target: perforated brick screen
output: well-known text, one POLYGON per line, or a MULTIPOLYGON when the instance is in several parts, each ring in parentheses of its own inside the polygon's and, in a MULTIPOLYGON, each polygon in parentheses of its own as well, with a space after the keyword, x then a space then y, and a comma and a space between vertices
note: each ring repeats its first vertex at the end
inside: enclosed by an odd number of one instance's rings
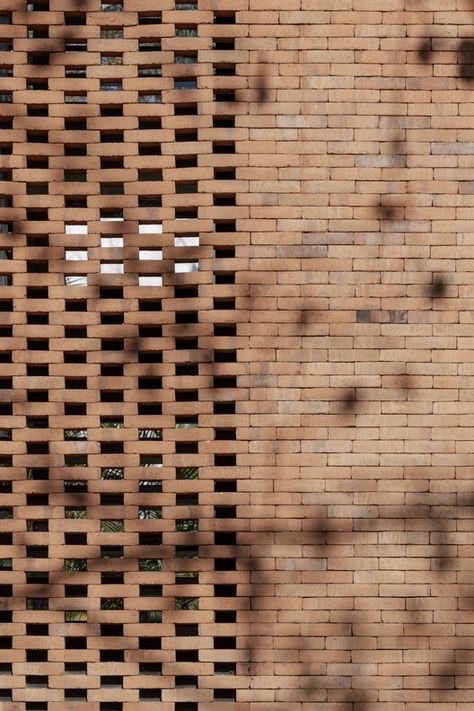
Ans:
POLYGON ((0 711, 205 711, 236 708, 240 711, 468 711, 474 707, 473 455, 474 397, 473 379, 474 75, 473 2, 467 0, 147 0, 0 0, 0 711))

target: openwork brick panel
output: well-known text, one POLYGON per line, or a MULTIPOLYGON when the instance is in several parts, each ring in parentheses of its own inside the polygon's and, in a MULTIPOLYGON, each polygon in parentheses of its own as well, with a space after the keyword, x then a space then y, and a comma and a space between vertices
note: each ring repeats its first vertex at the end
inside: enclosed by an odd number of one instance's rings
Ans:
POLYGON ((0 707, 2 711, 220 711, 467 711, 474 708, 473 448, 474 242, 474 0, 42 0, 0 0, 0 707))

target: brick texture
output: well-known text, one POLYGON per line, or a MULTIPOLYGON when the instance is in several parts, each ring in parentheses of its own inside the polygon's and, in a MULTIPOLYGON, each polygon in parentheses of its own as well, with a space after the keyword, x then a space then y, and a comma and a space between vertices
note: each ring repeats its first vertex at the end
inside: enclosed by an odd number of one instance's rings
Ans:
POLYGON ((474 707, 473 517, 474 335, 472 272, 474 195, 473 167, 474 3, 470 0, 160 0, 0 0, 0 708, 4 711, 205 711, 234 708, 238 711, 466 711, 474 707))

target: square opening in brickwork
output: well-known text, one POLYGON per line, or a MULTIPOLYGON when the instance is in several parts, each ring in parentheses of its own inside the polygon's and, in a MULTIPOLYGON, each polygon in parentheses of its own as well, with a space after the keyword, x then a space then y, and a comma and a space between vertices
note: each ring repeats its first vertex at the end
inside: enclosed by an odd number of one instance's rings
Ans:
POLYGON ((69 545, 73 546, 78 545, 87 545, 87 534, 77 533, 65 533, 65 545, 69 545))
MULTIPOLYGON (((65 66, 65 78, 76 78, 80 79, 86 77, 87 70, 85 66, 71 65, 73 66, 65 66)), ((74 100, 69 101, 68 97, 76 95, 87 96, 82 92, 77 92, 76 94, 73 92, 65 92, 64 95, 66 103, 74 103, 74 100)), ((87 100, 83 101, 79 101, 76 103, 87 103, 87 100)))
POLYGON ((214 512, 215 518, 226 519, 234 519, 237 517, 236 508, 235 506, 214 506, 214 512))
POLYGON ((199 368, 198 364, 188 363, 181 364, 177 363, 175 366, 175 372, 176 376, 191 375, 199 375, 199 368))
POLYGON ((105 675, 100 677, 100 687, 119 688, 123 688, 123 677, 116 675, 105 675))
MULTIPOLYGON (((175 116, 181 116, 198 115, 198 108, 197 103, 193 102, 182 102, 174 105, 174 112, 175 116)), ((178 157, 174 158, 177 162, 178 157)))
POLYGON ((190 23, 184 24, 175 24, 175 33, 176 37, 187 37, 189 38, 198 36, 198 28, 196 24, 188 24, 190 23))
POLYGON ((124 9, 123 0, 116 0, 112 2, 102 0, 100 7, 101 12, 122 12, 124 9))
POLYGON ((47 520, 37 519, 27 519, 26 524, 26 530, 29 532, 47 532, 49 529, 49 523, 47 520))
POLYGON ((65 597, 72 597, 87 598, 87 585, 70 585, 68 584, 64 586, 64 591, 65 597))
POLYGON ((47 156, 42 156, 32 155, 27 157, 27 167, 34 169, 47 169, 49 165, 49 160, 47 156))
POLYGON ((100 39, 123 39, 124 35, 123 27, 110 27, 102 26, 100 29, 100 39))
POLYGON ((231 89, 219 89, 214 91, 214 101, 219 102, 224 102, 231 103, 236 101, 236 91, 231 89))
MULTIPOLYGON (((175 655, 176 662, 199 662, 199 654, 198 650, 188 649, 183 649, 181 650, 176 650, 175 655)), ((195 704, 195 709, 197 710, 197 704, 195 704)))
POLYGON ((100 323, 104 325, 119 324, 124 324, 124 313, 101 313, 100 318, 100 323))
POLYGON ((87 363, 87 354, 79 352, 64 352, 64 363, 87 363))
POLYGON ((235 24, 236 20, 236 15, 235 11, 227 10, 223 10, 221 11, 215 11, 213 19, 214 24, 235 24))
POLYGON ((100 79, 100 91, 123 91, 123 83, 121 79, 100 79))
POLYGON ((138 207, 143 208, 158 207, 162 207, 162 195, 140 195, 138 198, 138 207))
POLYGON ((212 146, 212 152, 215 154, 235 154, 236 150, 234 141, 213 141, 212 146))
POLYGON ((197 129, 192 130, 186 129, 175 129, 175 142, 194 142, 198 141, 198 133, 197 129))
POLYGON ((124 500, 124 495, 119 493, 120 494, 100 494, 100 506, 123 506, 124 500))
POLYGON ((218 531, 214 533, 215 545, 229 545, 233 546, 236 545, 237 537, 235 530, 230 532, 224 531, 220 532, 218 531))
POLYGON ((153 636, 148 637, 138 637, 138 649, 143 650, 161 650, 162 646, 162 641, 161 637, 153 636))
POLYGON ((25 675, 26 688, 48 688, 49 680, 48 676, 38 675, 25 675))
POLYGON ((39 25, 28 24, 27 27, 27 37, 30 39, 41 39, 49 37, 49 30, 48 26, 44 25, 39 25))
POLYGON ((26 428, 36 428, 47 429, 49 426, 49 417, 32 416, 34 417, 26 417, 26 428))
POLYGON ((225 624, 229 623, 234 624, 237 620, 237 612, 234 610, 216 610, 214 614, 214 621, 217 623, 225 623, 225 624))
POLYGON ((82 52, 87 52, 87 39, 76 39, 70 40, 66 39, 64 43, 64 51, 68 53, 69 52, 73 53, 82 52))
POLYGON ((221 702, 237 702, 237 693, 235 689, 214 689, 214 701, 221 702))
POLYGON ((29 636, 49 636, 49 625, 40 623, 27 623, 26 628, 26 634, 29 636))
POLYGON ((119 65, 123 65, 123 53, 119 52, 112 53, 101 53, 100 57, 100 61, 101 65, 114 66, 119 65))
POLYGON ((235 559, 231 558, 220 558, 214 560, 214 571, 229 571, 236 570, 236 563, 235 559))
POLYGON ((49 52, 27 52, 27 63, 30 65, 49 65, 49 52))
POLYGON ((139 689, 139 700, 146 702, 154 702, 161 701, 162 697, 162 690, 159 688, 154 689, 152 688, 145 689, 139 689))
POLYGON ((138 121, 140 130, 161 130, 162 126, 162 122, 161 117, 139 117, 138 121))
POLYGON ((213 196, 213 202, 214 206, 218 206, 222 207, 229 206, 235 206, 236 202, 236 197, 235 193, 226 193, 216 194, 216 192, 213 196))
POLYGON ((48 391, 44 390, 27 390, 27 402, 49 402, 49 396, 48 391))
MULTIPOLYGON (((112 105, 101 105, 100 110, 100 117, 116 117, 123 116, 123 106, 118 104, 112 105)), ((107 158, 101 157, 101 166, 102 168, 106 167, 105 163, 122 163, 123 168, 123 158, 107 158)))
POLYGON ((47 117, 49 114, 49 107, 46 105, 29 105, 27 111, 27 115, 31 117, 31 116, 40 117, 47 117))
POLYGON ((216 480, 214 483, 214 492, 237 492, 237 481, 232 479, 226 479, 224 480, 216 480))
POLYGON ((142 91, 138 93, 138 102, 146 104, 162 104, 162 91, 148 92, 142 91))
MULTIPOLYGON (((236 69, 235 64, 220 63, 213 65, 213 72, 215 76, 236 76, 236 69)), ((234 99, 235 101, 235 94, 234 99)))
POLYGON ((69 157, 76 156, 87 156, 87 144, 68 144, 64 143, 64 155, 69 157))
POLYGON ((65 662, 64 667, 64 671, 68 674, 87 674, 87 662, 65 662))
POLYGON ((190 90, 197 89, 197 77, 174 77, 174 90, 190 90))
POLYGON ((27 445, 26 454, 38 454, 40 455, 49 453, 49 442, 34 442, 30 441, 26 443, 27 445))
POLYGON ((161 24, 162 18, 161 12, 157 11, 153 11, 149 12, 138 12, 138 25, 154 25, 161 24))
POLYGON ((138 148, 138 152, 140 156, 151 155, 161 155, 161 145, 158 143, 149 144, 145 143, 140 143, 138 148))
POLYGON ((69 702, 80 701, 87 701, 87 689, 73 688, 71 689, 64 689, 64 700, 69 702))
POLYGON ((113 650, 100 650, 100 662, 112 662, 119 663, 124 662, 124 650, 113 650))
POLYGON ((175 156, 175 168, 190 168, 198 166, 198 159, 197 155, 192 155, 188 156, 175 156))
POLYGON ((64 12, 64 25, 69 26, 86 25, 86 14, 81 12, 64 12))
POLYGON ((154 182, 158 181, 162 181, 163 177, 162 170, 160 169, 145 169, 138 169, 138 181, 150 181, 154 182))
MULTIPOLYGON (((138 65, 138 77, 155 77, 153 76, 162 77, 162 68, 161 64, 149 64, 145 65, 138 65)), ((141 128, 141 126, 138 127, 141 128)))
POLYGON ((48 12, 50 9, 49 0, 30 0, 26 5, 27 12, 31 12, 35 11, 42 12, 48 12))
POLYGON ((139 662, 139 673, 145 675, 162 675, 162 662, 139 662))
POLYGON ((215 37, 213 40, 213 49, 221 51, 222 50, 235 50, 235 37, 215 37))

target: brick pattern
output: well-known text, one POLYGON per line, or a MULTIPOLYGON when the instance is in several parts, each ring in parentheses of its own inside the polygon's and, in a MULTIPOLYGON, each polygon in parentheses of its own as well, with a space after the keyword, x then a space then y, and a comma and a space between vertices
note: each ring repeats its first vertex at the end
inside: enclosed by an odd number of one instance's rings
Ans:
POLYGON ((127 711, 144 710, 335 711, 464 711, 473 707, 472 514, 471 262, 474 51, 472 0, 196 0, 190 3, 172 0, 0 0, 0 707, 6 711, 127 711))

